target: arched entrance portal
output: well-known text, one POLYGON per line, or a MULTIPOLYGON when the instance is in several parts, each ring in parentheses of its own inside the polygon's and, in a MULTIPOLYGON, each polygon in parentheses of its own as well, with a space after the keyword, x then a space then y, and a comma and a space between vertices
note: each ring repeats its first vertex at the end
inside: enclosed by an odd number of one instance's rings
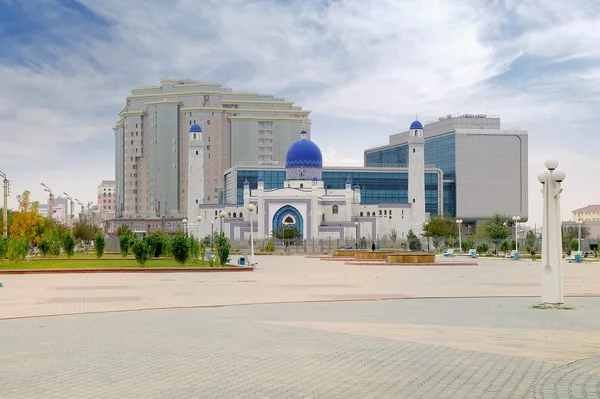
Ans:
POLYGON ((274 229, 280 226, 284 225, 295 226, 299 230, 300 234, 300 239, 304 238, 303 237, 303 218, 301 214, 294 206, 287 205, 280 208, 275 214, 272 221, 272 228, 274 229))

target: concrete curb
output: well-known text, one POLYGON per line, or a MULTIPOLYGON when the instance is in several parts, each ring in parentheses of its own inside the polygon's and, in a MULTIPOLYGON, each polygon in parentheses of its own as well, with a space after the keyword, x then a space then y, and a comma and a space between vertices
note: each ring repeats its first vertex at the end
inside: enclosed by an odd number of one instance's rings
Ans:
POLYGON ((351 262, 345 262, 346 265, 365 266, 387 266, 385 267, 402 266, 406 267, 409 266, 415 267, 424 266, 477 266, 477 263, 461 263, 457 262, 443 263, 389 263, 378 261, 380 262, 349 261, 351 262))
POLYGON ((227 267, 199 268, 193 267, 185 268, 117 268, 87 269, 24 269, 0 270, 0 275, 27 274, 68 274, 91 273, 178 273, 193 272, 197 273, 224 272, 246 272, 255 270, 251 267, 227 267))

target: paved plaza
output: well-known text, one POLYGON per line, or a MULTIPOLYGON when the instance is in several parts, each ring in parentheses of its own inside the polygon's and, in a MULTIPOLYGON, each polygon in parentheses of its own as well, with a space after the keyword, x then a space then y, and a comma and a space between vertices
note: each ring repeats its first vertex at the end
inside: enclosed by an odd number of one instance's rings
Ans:
POLYGON ((116 397, 139 398, 600 398, 600 264, 565 264, 566 304, 573 310, 543 310, 531 308, 539 301, 539 262, 479 259, 479 266, 415 267, 356 266, 295 256, 261 257, 258 271, 246 273, 95 274, 75 275, 0 275, 0 338, 0 398, 97 398, 116 397))

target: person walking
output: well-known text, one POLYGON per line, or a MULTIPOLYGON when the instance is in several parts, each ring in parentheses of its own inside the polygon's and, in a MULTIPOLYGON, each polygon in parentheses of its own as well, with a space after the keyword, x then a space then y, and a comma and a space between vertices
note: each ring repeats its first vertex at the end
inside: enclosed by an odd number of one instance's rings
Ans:
POLYGON ((375 251, 376 247, 375 243, 374 242, 373 240, 372 245, 371 247, 373 252, 375 251))

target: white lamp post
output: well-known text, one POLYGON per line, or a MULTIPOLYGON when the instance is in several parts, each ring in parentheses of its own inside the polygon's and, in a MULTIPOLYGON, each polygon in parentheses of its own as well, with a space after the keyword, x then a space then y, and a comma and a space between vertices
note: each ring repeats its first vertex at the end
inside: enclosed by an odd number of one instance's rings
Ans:
POLYGON ((220 233, 223 233, 223 218, 227 216, 227 212, 223 210, 219 213, 220 221, 220 233))
POLYGON ((211 251, 213 251, 214 235, 214 221, 211 221, 211 251))
POLYGON ((561 227, 560 208, 560 195, 562 191, 561 184, 567 176, 564 171, 556 170, 558 164, 558 160, 549 160, 544 163, 547 170, 538 175, 538 179, 542 184, 542 190, 544 202, 543 207, 542 254, 541 296, 543 303, 552 304, 563 304, 563 279, 561 263, 562 259, 561 227))
POLYGON ((248 211, 249 211, 250 227, 251 250, 251 261, 250 266, 255 266, 254 248, 253 231, 253 226, 252 215, 255 209, 255 205, 250 203, 247 207, 248 211))
POLYGON ((187 224, 188 220, 184 218, 182 221, 184 229, 184 233, 188 234, 187 233, 187 224))
POLYGON ((578 252, 581 252, 581 228, 584 222, 583 221, 580 217, 576 222, 576 223, 578 227, 578 252))
POLYGON ((513 216, 512 219, 514 223, 515 227, 515 249, 517 252, 518 254, 518 225, 521 218, 519 217, 521 216, 513 216))
POLYGON ((459 254, 463 253, 462 252, 462 247, 461 230, 461 226, 463 222, 463 220, 461 219, 456 219, 456 223, 458 227, 459 248, 459 254))
POLYGON ((203 217, 201 216, 197 216, 196 219, 198 222, 198 240, 202 239, 201 238, 201 222, 203 219, 203 217))
POLYGON ((359 222, 355 222, 355 227, 356 243, 360 242, 359 241, 359 222))

